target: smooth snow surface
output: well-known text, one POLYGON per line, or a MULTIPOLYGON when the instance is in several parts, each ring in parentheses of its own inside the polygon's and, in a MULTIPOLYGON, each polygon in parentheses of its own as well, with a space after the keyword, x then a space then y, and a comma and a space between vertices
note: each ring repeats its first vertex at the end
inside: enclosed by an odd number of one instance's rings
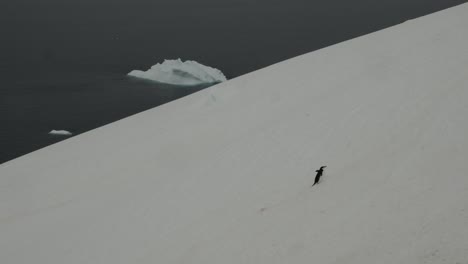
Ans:
POLYGON ((4 164, 0 165, 0 260, 7 264, 131 264, 180 263, 201 264, 278 263, 363 264, 468 263, 468 6, 466 4, 292 59, 209 88, 176 101, 78 136, 4 164), (320 184, 311 188, 316 168, 327 165, 320 184))
POLYGON ((72 133, 68 131, 64 130, 52 130, 47 134, 55 135, 68 136, 72 135, 72 133))
POLYGON ((127 75, 135 77, 146 79, 163 83, 178 85, 194 85, 218 83, 221 82, 226 81, 226 78, 220 70, 203 65, 195 61, 186 61, 184 62, 179 59, 177 60, 166 60, 161 64, 156 64, 146 71, 134 70, 127 75))

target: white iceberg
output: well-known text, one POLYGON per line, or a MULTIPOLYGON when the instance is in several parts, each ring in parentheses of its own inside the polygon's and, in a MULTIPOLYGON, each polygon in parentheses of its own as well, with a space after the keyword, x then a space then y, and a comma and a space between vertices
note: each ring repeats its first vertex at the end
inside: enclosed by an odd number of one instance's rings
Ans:
POLYGON ((224 74, 218 69, 203 65, 195 61, 188 60, 184 62, 180 59, 175 60, 165 60, 163 63, 152 66, 148 71, 134 70, 127 74, 133 77, 145 79, 168 84, 190 86, 194 85, 218 83, 223 82, 227 80, 224 74))
POLYGON ((64 130, 52 130, 47 134, 53 135, 68 136, 72 135, 72 133, 68 131, 64 130))

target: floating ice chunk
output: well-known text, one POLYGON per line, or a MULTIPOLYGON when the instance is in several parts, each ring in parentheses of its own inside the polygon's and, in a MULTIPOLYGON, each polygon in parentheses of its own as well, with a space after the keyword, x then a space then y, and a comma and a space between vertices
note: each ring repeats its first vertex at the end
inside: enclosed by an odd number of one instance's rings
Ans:
POLYGON ((159 63, 153 66, 147 71, 133 70, 127 75, 135 77, 146 79, 162 83, 178 85, 188 85, 186 86, 195 85, 217 83, 222 82, 227 80, 224 74, 220 70, 207 66, 201 64, 195 61, 191 61, 189 60, 184 62, 180 59, 175 60, 165 60, 162 64, 159 63))
POLYGON ((53 135, 68 136, 72 135, 72 133, 68 131, 64 130, 52 130, 47 134, 53 135))

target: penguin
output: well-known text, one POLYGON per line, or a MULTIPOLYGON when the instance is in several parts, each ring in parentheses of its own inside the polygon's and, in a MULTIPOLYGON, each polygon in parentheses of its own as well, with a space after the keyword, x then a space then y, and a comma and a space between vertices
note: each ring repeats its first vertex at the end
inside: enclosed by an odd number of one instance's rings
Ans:
POLYGON ((323 169, 327 167, 328 166, 321 166, 320 169, 316 170, 317 174, 315 178, 314 184, 311 186, 315 186, 314 185, 319 183, 320 177, 321 177, 323 173, 323 169))

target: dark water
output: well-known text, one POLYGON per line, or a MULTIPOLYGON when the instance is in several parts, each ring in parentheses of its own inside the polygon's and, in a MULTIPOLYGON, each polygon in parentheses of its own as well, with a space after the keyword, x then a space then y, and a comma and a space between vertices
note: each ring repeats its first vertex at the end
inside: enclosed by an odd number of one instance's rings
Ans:
POLYGON ((2 79, 0 87, 0 163, 64 139, 47 135, 51 129, 66 129, 76 133, 80 133, 181 97, 203 88, 199 87, 189 88, 173 87, 136 81, 125 77, 126 73, 133 69, 145 69, 158 62, 172 58, 191 59, 220 69, 231 78, 298 55, 365 34, 452 6, 466 2, 466 0, 319 0, 256 0, 77 0, 16 0, 0 2, 0 75, 2 79))
POLYGON ((12 85, 7 85, 0 90, 1 101, 0 112, 2 120, 0 134, 0 162, 8 160, 67 138, 67 137, 47 134, 52 129, 64 129, 77 134, 82 133, 139 112, 184 96, 204 88, 204 86, 190 87, 180 87, 160 84, 156 85, 145 81, 141 81, 116 74, 108 74, 100 77, 85 75, 71 75, 59 77, 45 77, 21 82, 17 81, 12 85))

